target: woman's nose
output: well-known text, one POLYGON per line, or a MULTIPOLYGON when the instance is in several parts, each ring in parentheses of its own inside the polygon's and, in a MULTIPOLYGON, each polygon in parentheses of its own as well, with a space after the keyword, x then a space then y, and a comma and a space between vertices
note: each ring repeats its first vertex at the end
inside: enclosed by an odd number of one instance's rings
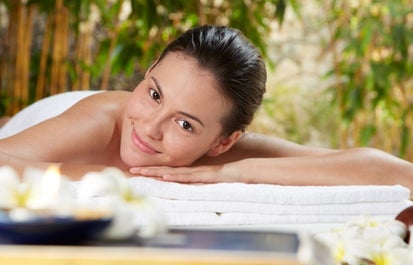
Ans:
POLYGON ((154 115, 148 115, 144 124, 143 123, 145 133, 148 137, 153 139, 156 140, 161 140, 163 136, 162 127, 162 119, 161 115, 157 114, 152 114, 154 115))

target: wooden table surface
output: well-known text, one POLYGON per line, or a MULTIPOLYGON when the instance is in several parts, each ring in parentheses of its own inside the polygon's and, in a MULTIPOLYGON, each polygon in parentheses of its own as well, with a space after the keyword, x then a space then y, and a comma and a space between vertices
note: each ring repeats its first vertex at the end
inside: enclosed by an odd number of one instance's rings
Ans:
POLYGON ((300 265, 295 255, 263 252, 227 251, 205 250, 152 248, 121 246, 63 246, 19 245, 0 245, 0 264, 9 265, 103 265, 111 264, 122 265, 140 265, 138 264, 152 265, 169 264, 167 265, 184 264, 202 265, 211 264, 249 264, 254 265, 258 264, 293 265, 300 265))

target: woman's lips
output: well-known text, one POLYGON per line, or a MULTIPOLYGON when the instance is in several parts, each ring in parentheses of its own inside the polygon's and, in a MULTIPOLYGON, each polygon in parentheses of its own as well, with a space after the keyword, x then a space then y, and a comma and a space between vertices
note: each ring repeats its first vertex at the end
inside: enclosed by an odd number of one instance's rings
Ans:
POLYGON ((136 133, 135 130, 132 130, 132 141, 137 148, 146 153, 150 154, 154 154, 159 153, 156 149, 152 148, 149 144, 145 142, 141 139, 139 137, 136 133))

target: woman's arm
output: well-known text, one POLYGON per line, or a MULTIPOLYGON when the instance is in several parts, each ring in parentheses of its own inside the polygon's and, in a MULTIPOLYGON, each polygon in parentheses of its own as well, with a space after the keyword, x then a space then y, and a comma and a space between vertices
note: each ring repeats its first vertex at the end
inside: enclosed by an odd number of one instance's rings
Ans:
POLYGON ((131 169, 131 173, 162 178, 167 181, 188 182, 201 182, 205 183, 218 182, 266 183, 288 185, 334 185, 381 184, 386 185, 401 184, 413 190, 413 164, 381 151, 371 148, 357 148, 345 150, 334 150, 314 148, 302 146, 279 139, 260 136, 252 136, 256 138, 247 138, 231 151, 241 160, 233 161, 229 155, 222 160, 223 164, 214 164, 212 159, 205 159, 206 163, 190 168, 178 168, 156 167, 131 169))
POLYGON ((297 156, 309 156, 333 153, 337 151, 336 150, 324 148, 320 148, 300 145, 280 138, 254 133, 247 133, 226 152, 216 157, 210 157, 204 156, 193 164, 196 165, 219 164, 237 161, 248 158, 292 157, 297 156))
MULTIPOLYGON (((45 162, 33 160, 29 160, 20 158, 7 154, 0 152, 0 160, 1 162, 0 167, 4 165, 10 166, 15 169, 21 177, 24 173, 25 169, 30 168, 34 168, 46 171, 51 165, 58 166, 60 170, 60 174, 68 177, 73 180, 78 180, 82 178, 87 172, 94 171, 101 171, 108 167, 105 165, 94 164, 70 163, 61 163, 45 162)), ((124 173, 127 175, 130 173, 126 172, 124 173)))

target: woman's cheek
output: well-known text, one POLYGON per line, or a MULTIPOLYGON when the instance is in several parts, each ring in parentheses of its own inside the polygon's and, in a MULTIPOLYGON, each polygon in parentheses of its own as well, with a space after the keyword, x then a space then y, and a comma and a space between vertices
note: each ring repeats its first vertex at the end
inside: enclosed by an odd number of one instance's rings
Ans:
POLYGON ((128 115, 134 118, 137 117, 144 115, 145 115, 145 112, 149 110, 149 106, 148 105, 145 101, 138 97, 132 97, 127 107, 128 115))
MULTIPOLYGON (((202 145, 199 141, 190 140, 186 139, 175 139, 173 143, 173 155, 177 158, 178 158, 176 162, 177 162, 181 165, 179 166, 186 166, 190 165, 200 157, 204 154, 206 153, 206 151, 202 145)), ((172 147, 172 142, 171 145, 172 147)))

